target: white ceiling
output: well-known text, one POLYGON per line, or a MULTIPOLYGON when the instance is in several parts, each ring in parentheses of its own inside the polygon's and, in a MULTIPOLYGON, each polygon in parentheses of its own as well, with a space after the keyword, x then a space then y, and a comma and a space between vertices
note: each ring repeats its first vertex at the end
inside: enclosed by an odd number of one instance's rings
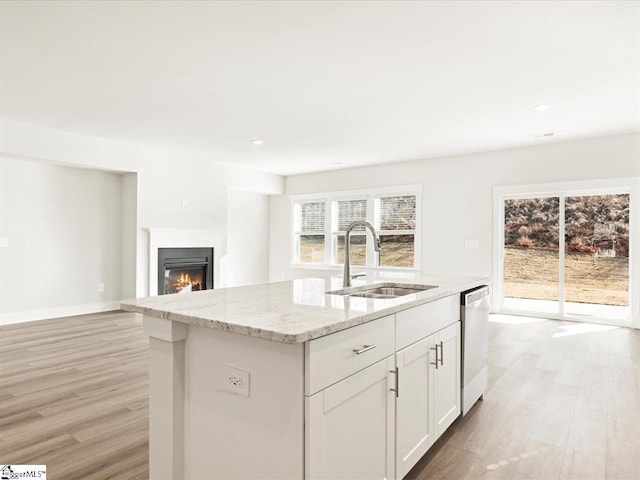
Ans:
POLYGON ((282 175, 578 139, 640 130, 640 1, 466 2, 332 1, 318 2, 204 2, 174 1, 84 2, 80 1, 1 2, 0 75, 2 117, 95 136, 122 139, 160 147, 200 149, 210 152, 214 158, 282 175), (542 103, 552 105, 546 113, 534 112, 533 107, 542 103), (265 140, 259 148, 251 143, 252 137, 265 140), (553 131, 554 137, 532 138, 553 131))

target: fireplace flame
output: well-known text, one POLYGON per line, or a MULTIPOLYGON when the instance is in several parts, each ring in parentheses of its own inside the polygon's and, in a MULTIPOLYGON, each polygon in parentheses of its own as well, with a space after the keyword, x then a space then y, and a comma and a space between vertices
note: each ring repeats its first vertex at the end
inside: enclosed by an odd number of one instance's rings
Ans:
POLYGON ((186 268, 181 270, 176 268, 172 270, 166 270, 165 275, 165 293, 178 293, 205 290, 205 285, 203 273, 197 268, 186 268))
POLYGON ((173 283, 176 291, 178 292, 187 291, 191 291, 193 282, 189 273, 181 272, 180 277, 176 279, 173 283))

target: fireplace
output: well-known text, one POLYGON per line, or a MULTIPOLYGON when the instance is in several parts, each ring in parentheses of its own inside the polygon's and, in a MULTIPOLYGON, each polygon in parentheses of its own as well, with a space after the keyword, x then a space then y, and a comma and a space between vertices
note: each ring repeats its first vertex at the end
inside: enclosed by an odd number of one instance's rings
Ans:
POLYGON ((213 289, 213 270, 214 248, 158 248, 158 295, 213 289))

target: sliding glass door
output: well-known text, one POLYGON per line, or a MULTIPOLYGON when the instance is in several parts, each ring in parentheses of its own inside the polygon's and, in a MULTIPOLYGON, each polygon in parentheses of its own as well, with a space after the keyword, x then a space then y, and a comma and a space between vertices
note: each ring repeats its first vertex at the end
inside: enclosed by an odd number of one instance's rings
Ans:
POLYGON ((511 195, 502 198, 502 223, 501 306, 503 311, 524 312, 556 317, 608 322, 621 325, 628 324, 630 318, 629 299, 629 237, 630 198, 628 193, 588 193, 561 192, 550 195, 523 196, 511 195))
POLYGON ((565 239, 564 278, 565 291, 564 313, 571 316, 594 317, 615 320, 624 320, 629 318, 629 194, 610 194, 608 195, 586 195, 565 197, 564 220, 565 239))
POLYGON ((537 197, 506 199, 504 203, 504 307, 509 309, 553 313, 560 313, 559 252, 560 248, 559 235, 559 197, 537 197))

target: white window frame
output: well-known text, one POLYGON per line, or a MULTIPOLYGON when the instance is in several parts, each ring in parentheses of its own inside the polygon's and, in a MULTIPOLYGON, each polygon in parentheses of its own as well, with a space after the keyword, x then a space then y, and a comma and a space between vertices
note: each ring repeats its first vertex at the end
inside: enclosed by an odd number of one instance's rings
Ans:
MULTIPOLYGON (((414 235, 414 267, 381 266, 377 264, 377 259, 372 242, 367 240, 366 265, 358 265, 357 269, 370 270, 378 270, 419 271, 421 263, 421 230, 422 218, 421 207, 422 185, 402 185, 404 186, 385 187, 322 193, 291 195, 291 248, 291 264, 292 268, 342 270, 343 263, 337 263, 337 236, 344 232, 337 230, 337 202, 348 200, 367 200, 367 215, 366 220, 375 226, 378 234, 386 235, 401 234, 414 235), (325 202, 325 235, 324 263, 303 263, 298 261, 298 251, 299 245, 296 241, 296 236, 303 232, 295 232, 296 219, 295 214, 295 204, 312 203, 315 202, 325 202), (416 195, 416 223, 415 230, 379 231, 375 222, 376 216, 375 199, 383 197, 405 196, 416 195)), ((367 231, 361 234, 371 235, 367 231)), ((354 232, 351 236, 360 234, 354 232)))
POLYGON ((313 197, 300 201, 292 202, 291 206, 292 216, 292 229, 293 233, 291 247, 292 245, 292 257, 294 263, 300 265, 315 266, 322 265, 326 262, 327 252, 327 239, 326 234, 327 212, 327 206, 326 199, 322 197, 313 197), (308 204, 309 203, 325 203, 325 233, 324 258, 323 262, 309 263, 298 262, 299 254, 299 248, 300 244, 295 238, 307 235, 311 235, 316 236, 322 233, 315 231, 304 231, 296 229, 296 205, 308 204))
MULTIPOLYGON (((337 205, 339 201, 362 200, 366 200, 367 214, 364 220, 367 221, 373 225, 371 208, 372 198, 369 194, 364 195, 350 195, 333 197, 330 202, 331 212, 331 222, 330 251, 329 266, 342 268, 344 264, 338 262, 338 239, 340 235, 343 235, 347 232, 338 229, 338 210, 337 205)), ((365 265, 359 265, 351 264, 359 267, 372 266, 377 267, 373 248, 370 242, 366 242, 366 248, 365 265)), ((371 234, 367 230, 357 231, 355 230, 351 232, 350 237, 359 236, 366 236, 371 234)))

